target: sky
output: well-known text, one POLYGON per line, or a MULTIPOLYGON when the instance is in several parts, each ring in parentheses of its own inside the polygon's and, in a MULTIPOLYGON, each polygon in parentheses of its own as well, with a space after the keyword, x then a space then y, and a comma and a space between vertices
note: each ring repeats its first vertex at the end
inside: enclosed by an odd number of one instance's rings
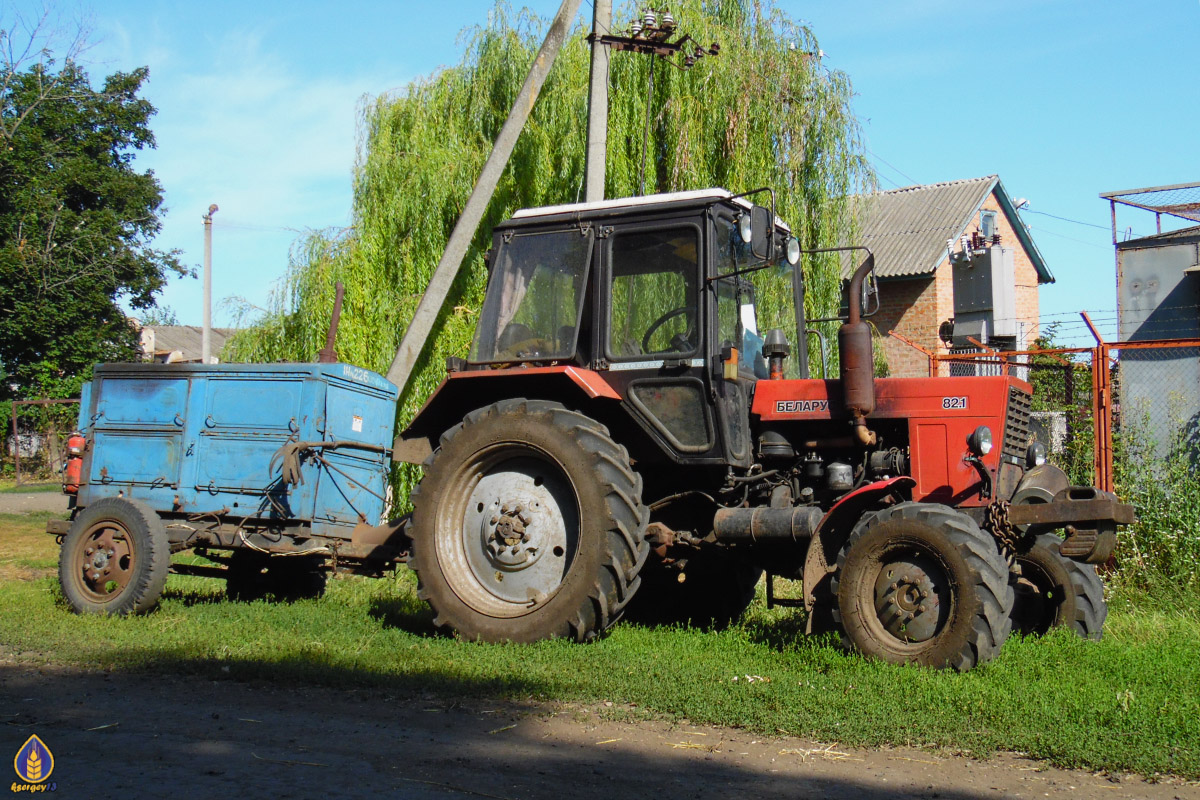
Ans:
MULTIPOLYGON (((946 0, 779 1, 780 9, 813 27, 828 67, 848 73, 855 88, 854 106, 881 189, 998 174, 1011 197, 1029 199, 1023 217, 1057 282, 1040 291, 1043 323, 1057 321, 1065 343, 1091 343, 1077 312, 1088 309, 1104 336, 1115 339, 1115 270, 1108 203, 1097 196, 1106 191, 1200 180, 1198 159, 1200 0, 1145 0, 1139 3, 1072 0, 1014 0, 983 5, 946 0)), ((462 0, 444 4, 344 0, 336 5, 305 0, 189 3, 122 0, 63 0, 47 8, 67 28, 76 17, 89 21, 92 45, 81 59, 97 82, 104 74, 148 65, 150 77, 142 92, 159 110, 152 123, 158 149, 140 154, 137 165, 154 171, 164 188, 166 209, 156 247, 178 249, 183 264, 199 269, 203 258, 203 215, 211 202, 220 205, 213 226, 214 325, 230 325, 240 302, 262 309, 287 266, 289 249, 304 231, 349 225, 359 104, 460 60, 462 29, 484 21, 493 2, 462 0)), ((186 324, 201 323, 201 280, 174 278, 159 299, 186 324)), ((1132 209, 1119 212, 1120 236, 1154 233, 1154 215, 1132 209)), ((0 17, 38 18, 47 6, 39 0, 16 0, 0 17)), ((558 9, 557 0, 533 0, 525 5, 547 19, 558 9)), ((579 17, 590 25, 591 0, 584 0, 579 17)))

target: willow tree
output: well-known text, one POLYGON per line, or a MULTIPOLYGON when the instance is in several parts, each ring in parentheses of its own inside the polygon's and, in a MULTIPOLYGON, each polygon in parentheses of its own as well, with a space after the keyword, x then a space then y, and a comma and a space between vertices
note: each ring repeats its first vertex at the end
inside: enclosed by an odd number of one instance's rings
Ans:
MULTIPOLYGON (((351 229, 311 234, 294 246, 289 268, 263 320, 232 339, 225 356, 233 360, 311 360, 323 344, 337 280, 347 285, 336 350, 339 359, 385 372, 537 50, 548 22, 500 4, 485 25, 469 30, 460 63, 362 105, 351 229)), ((847 75, 824 68, 813 32, 766 2, 680 0, 672 9, 681 29, 702 43, 719 42, 722 51, 686 71, 645 55, 614 51, 611 57, 606 197, 651 193, 721 186, 736 192, 769 185, 777 190, 778 214, 791 224, 803 247, 829 246, 844 238, 849 225, 847 197, 871 180, 850 106, 851 88, 847 75)), ((492 226, 520 208, 581 200, 583 190, 590 49, 582 23, 564 45, 511 158, 401 402, 398 426, 408 421, 442 379, 446 356, 466 357, 486 282, 484 259, 492 226)), ((837 260, 826 258, 805 261, 808 315, 828 316, 836 310, 840 289, 837 260)), ((416 473, 407 471, 398 482, 403 493, 416 473)), ((639 8, 630 5, 616 17, 628 21, 639 8)))

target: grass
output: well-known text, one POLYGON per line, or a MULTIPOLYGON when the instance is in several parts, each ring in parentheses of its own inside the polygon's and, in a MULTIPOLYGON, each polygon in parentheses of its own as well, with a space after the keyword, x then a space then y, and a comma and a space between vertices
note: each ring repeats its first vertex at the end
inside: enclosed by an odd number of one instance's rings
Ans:
POLYGON ((44 492, 62 492, 62 480, 57 477, 45 479, 45 482, 40 482, 17 484, 12 478, 0 478, 0 494, 18 494, 44 492))
POLYGON ((723 633, 619 625, 608 638, 589 647, 550 641, 531 646, 472 644, 434 635, 429 611, 417 600, 410 572, 381 580, 335 579, 324 598, 287 604, 228 602, 218 580, 172 575, 160 608, 149 616, 127 619, 79 617, 64 608, 53 575, 56 552, 53 538, 41 533, 48 515, 0 516, 0 640, 20 658, 104 669, 166 671, 215 678, 290 680, 328 686, 362 685, 485 698, 612 702, 623 711, 864 746, 897 745, 947 748, 981 756, 999 749, 1024 752, 1060 766, 1200 778, 1200 660, 1195 657, 1200 621, 1194 606, 1166 612, 1114 607, 1103 642, 1085 642, 1065 633, 1039 640, 1011 638, 998 659, 965 675, 886 665, 844 654, 829 641, 804 638, 793 614, 756 603, 747 621, 723 633), (747 683, 746 674, 770 679, 747 683))

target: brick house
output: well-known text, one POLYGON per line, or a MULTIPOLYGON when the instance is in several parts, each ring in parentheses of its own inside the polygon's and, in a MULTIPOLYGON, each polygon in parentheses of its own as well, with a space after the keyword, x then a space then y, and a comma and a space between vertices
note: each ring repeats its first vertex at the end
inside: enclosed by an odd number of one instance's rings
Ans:
MULTIPOLYGON (((880 309, 870 318, 884 338, 882 342, 892 377, 928 376, 928 359, 922 352, 887 334, 894 331, 926 349, 939 353, 975 350, 971 337, 999 350, 1018 350, 1032 345, 1038 334, 1039 285, 1055 281, 998 176, 992 176, 909 187, 856 197, 855 210, 859 220, 858 242, 874 251, 880 288, 880 309)), ((855 265, 845 261, 842 278, 848 279, 855 265)))

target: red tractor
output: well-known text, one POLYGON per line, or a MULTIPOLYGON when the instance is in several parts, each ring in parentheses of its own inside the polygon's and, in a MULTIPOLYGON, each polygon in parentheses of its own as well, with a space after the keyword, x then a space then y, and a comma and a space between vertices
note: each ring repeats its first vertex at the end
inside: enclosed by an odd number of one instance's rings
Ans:
POLYGON ((1133 522, 1132 508, 1096 488, 1073 486, 1029 434, 1031 386, 1015 377, 874 378, 870 325, 861 318, 874 258, 869 253, 850 281, 848 311, 839 332, 840 379, 809 378, 801 249, 774 211, 719 189, 522 210, 495 229, 489 260, 490 279, 469 359, 450 359, 447 378, 395 444, 398 459, 425 465, 409 529, 420 594, 434 609, 437 623, 470 640, 530 641, 559 636, 585 641, 601 635, 625 614, 645 619, 724 623, 743 613, 765 571, 768 603, 804 605, 810 632, 839 631, 846 646, 883 660, 966 670, 995 656, 1012 629, 1037 634, 1059 624, 1098 639, 1107 610, 1095 566, 1112 555, 1118 524, 1133 522), (803 600, 776 599, 776 576, 803 581, 803 600), (774 326, 760 336, 760 319, 774 326))

